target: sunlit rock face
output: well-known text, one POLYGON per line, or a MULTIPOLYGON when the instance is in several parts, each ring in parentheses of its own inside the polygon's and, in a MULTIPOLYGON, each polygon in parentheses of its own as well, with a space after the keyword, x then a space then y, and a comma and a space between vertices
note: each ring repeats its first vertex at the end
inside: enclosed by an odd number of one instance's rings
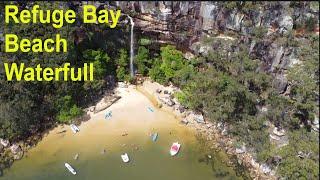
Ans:
MULTIPOLYGON (((95 6, 121 9, 123 14, 128 14, 133 18, 135 25, 135 33, 144 35, 154 40, 153 42, 168 43, 175 44, 180 50, 189 51, 195 54, 207 54, 208 51, 216 49, 217 43, 207 44, 203 44, 200 40, 204 37, 222 37, 223 43, 218 44, 226 54, 237 50, 237 44, 241 43, 247 45, 250 50, 250 55, 254 58, 261 60, 264 64, 260 70, 278 74, 282 85, 278 92, 285 92, 286 81, 281 72, 300 62, 296 55, 297 49, 294 47, 287 47, 280 41, 278 41, 280 36, 285 36, 294 30, 294 34, 300 33, 305 31, 299 29, 298 25, 303 24, 311 18, 315 19, 315 24, 319 23, 318 15, 319 11, 319 7, 316 3, 306 2, 259 2, 242 4, 245 2, 218 2, 206 1, 196 2, 192 1, 184 2, 173 2, 159 1, 147 2, 131 1, 99 2, 95 1, 95 6), (267 31, 267 35, 259 40, 252 38, 255 27, 264 27, 267 31), (233 35, 228 34, 232 31, 233 35)), ((319 26, 316 25, 315 31, 319 31, 319 26)))
POLYGON ((224 2, 195 2, 191 1, 187 2, 167 2, 163 1, 153 2, 127 2, 122 1, 118 2, 107 2, 104 5, 116 7, 120 8, 125 13, 130 13, 135 19, 137 26, 141 28, 144 31, 152 31, 166 34, 174 39, 178 39, 187 37, 190 40, 194 40, 194 36, 199 37, 199 36, 207 33, 211 34, 217 31, 221 31, 232 30, 242 34, 250 34, 254 26, 263 26, 269 28, 274 27, 278 28, 280 32, 285 32, 292 29, 294 22, 302 22, 309 17, 317 17, 318 9, 308 2, 303 2, 299 4, 287 2, 262 2, 240 9, 242 3, 232 5, 232 4, 224 2), (184 37, 180 37, 182 33, 184 37))
MULTIPOLYGON (((122 13, 129 14, 134 17, 135 27, 145 33, 152 33, 157 35, 159 40, 166 40, 179 43, 183 48, 188 48, 194 43, 198 41, 204 35, 214 35, 224 33, 227 31, 232 31, 242 35, 250 35, 255 27, 261 26, 270 29, 269 34, 274 32, 282 34, 293 29, 295 24, 303 23, 310 17, 318 19, 319 7, 315 3, 305 2, 261 2, 242 4, 245 2, 221 2, 203 1, 199 2, 191 1, 177 2, 155 1, 151 2, 145 1, 132 1, 128 2, 124 1, 102 2, 97 1, 93 2, 82 1, 80 4, 85 4, 89 3, 101 8, 108 7, 121 9, 122 13)), ((78 2, 76 6, 70 5, 72 7, 79 7, 78 2)))

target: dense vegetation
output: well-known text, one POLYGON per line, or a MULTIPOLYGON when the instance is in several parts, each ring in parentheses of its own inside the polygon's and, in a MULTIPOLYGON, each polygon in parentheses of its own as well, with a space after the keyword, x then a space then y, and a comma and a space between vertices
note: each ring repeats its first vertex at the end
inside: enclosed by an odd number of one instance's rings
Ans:
MULTIPOLYGON (((147 61, 146 49, 142 51, 140 46, 137 57, 144 57, 143 62, 140 58, 136 63, 145 63, 137 65, 138 71, 145 72, 146 66, 153 62, 152 68, 148 70, 150 77, 157 82, 164 84, 172 83, 182 89, 174 96, 186 107, 202 113, 211 121, 227 123, 231 134, 237 141, 236 145, 246 144, 248 148, 253 148, 258 161, 277 166, 279 175, 293 179, 316 179, 320 176, 318 171, 319 149, 318 132, 311 131, 311 123, 314 119, 314 115, 318 113, 319 83, 319 36, 308 35, 304 43, 291 43, 297 40, 289 35, 284 39, 298 48, 298 57, 304 65, 296 65, 289 69, 288 74, 291 89, 289 94, 285 95, 277 90, 277 85, 274 80, 274 73, 262 70, 263 62, 254 56, 250 56, 248 46, 241 43, 231 56, 224 52, 224 46, 219 39, 209 41, 216 49, 203 56, 199 56, 189 60, 184 58, 182 52, 170 45, 160 48, 160 56, 154 55, 147 61), (289 144, 281 148, 276 147, 270 140, 269 136, 270 130, 268 121, 277 127, 285 129, 289 138, 289 144), (261 112, 261 107, 267 107, 267 113, 261 112), (280 163, 275 161, 275 157, 281 157, 280 163), (307 154, 307 156, 299 157, 299 153, 307 154)), ((266 31, 256 30, 256 40, 263 41, 266 31)))
MULTIPOLYGON (((1 44, 0 66, 0 137, 11 141, 15 141, 23 139, 37 132, 39 132, 58 122, 69 123, 83 114, 83 108, 88 106, 89 103, 93 103, 106 88, 110 89, 114 86, 115 76, 120 80, 128 79, 128 58, 127 51, 129 47, 125 46, 127 39, 128 31, 126 27, 120 27, 113 29, 108 29, 106 25, 82 24, 80 22, 72 24, 65 24, 62 28, 58 29, 53 28, 51 24, 42 24, 38 23, 31 26, 27 24, 10 24, 4 27, 4 2, 0 3, 1 29, 3 35, 9 33, 15 34, 21 37, 31 39, 36 38, 47 39, 58 33, 68 41, 68 53, 24 53, 20 52, 14 53, 3 53, 4 43, 1 44), (61 66, 66 62, 70 62, 72 67, 82 67, 84 63, 93 63, 95 80, 83 82, 59 81, 44 82, 6 81, 3 64, 2 62, 8 62, 25 63, 26 66, 35 66, 40 63, 42 67, 57 67, 61 66), (112 51, 118 47, 125 47, 121 51, 112 51), (124 39, 119 38, 120 34, 124 39)), ((76 8, 67 3, 61 2, 39 2, 40 7, 44 9, 61 9, 76 8)), ((32 8, 28 2, 18 2, 20 10, 27 8, 32 8)))

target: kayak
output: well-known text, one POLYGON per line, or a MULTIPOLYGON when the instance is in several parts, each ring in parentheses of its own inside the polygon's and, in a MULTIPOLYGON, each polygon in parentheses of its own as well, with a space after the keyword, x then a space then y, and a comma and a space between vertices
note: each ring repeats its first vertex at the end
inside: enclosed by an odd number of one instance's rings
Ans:
POLYGON ((78 152, 74 157, 74 160, 77 160, 79 156, 78 152))
POLYGON ((123 162, 128 163, 129 161, 129 157, 127 153, 123 154, 122 153, 121 157, 123 161, 123 162))
POLYGON ((79 132, 80 130, 76 125, 72 124, 70 126, 72 131, 75 133, 79 132))
POLYGON ((105 115, 105 119, 113 117, 112 116, 112 111, 108 111, 105 115))
POLYGON ((154 112, 154 110, 150 107, 147 108, 149 112, 154 112))
POLYGON ((173 143, 170 149, 170 155, 173 156, 174 156, 179 152, 180 148, 181 145, 177 142, 173 143))
POLYGON ((158 137, 158 133, 153 133, 155 134, 152 134, 151 138, 153 139, 151 140, 155 142, 156 141, 158 137))
POLYGON ((76 171, 72 168, 70 164, 66 163, 65 162, 65 167, 74 175, 76 175, 76 171))

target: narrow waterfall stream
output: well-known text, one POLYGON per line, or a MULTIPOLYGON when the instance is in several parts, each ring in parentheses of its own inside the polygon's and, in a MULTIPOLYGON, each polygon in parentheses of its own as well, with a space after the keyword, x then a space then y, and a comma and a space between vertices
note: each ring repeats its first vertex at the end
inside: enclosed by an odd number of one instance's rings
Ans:
POLYGON ((130 34, 130 74, 132 78, 134 75, 133 59, 134 57, 134 41, 133 37, 134 39, 133 35, 134 23, 133 18, 128 15, 128 17, 130 20, 131 27, 130 34))

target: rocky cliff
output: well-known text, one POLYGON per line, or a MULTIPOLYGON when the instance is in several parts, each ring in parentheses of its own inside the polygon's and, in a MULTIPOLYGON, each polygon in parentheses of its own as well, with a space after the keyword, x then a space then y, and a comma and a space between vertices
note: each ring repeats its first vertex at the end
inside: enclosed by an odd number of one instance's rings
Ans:
POLYGON ((131 14, 134 18, 136 27, 145 32, 155 32, 159 33, 160 38, 167 38, 175 42, 183 43, 185 45, 191 46, 197 39, 204 35, 216 35, 216 33, 224 33, 227 31, 232 31, 241 35, 250 36, 253 32, 255 27, 263 27, 268 30, 268 34, 277 33, 282 34, 293 29, 300 30, 300 26, 306 22, 314 20, 313 24, 318 24, 318 16, 319 10, 318 3, 313 2, 223 2, 167 2, 163 1, 155 2, 122 2, 113 2, 107 3, 107 6, 116 7, 121 9, 125 13, 131 14))
MULTIPOLYGON (((127 1, 103 2, 97 2, 91 3, 100 8, 116 8, 121 9, 123 14, 128 14, 134 18, 135 28, 135 34, 145 35, 150 38, 155 42, 173 43, 177 45, 179 49, 197 54, 204 54, 210 50, 214 50, 214 43, 203 43, 203 38, 213 37, 218 38, 224 42, 219 44, 224 47, 226 53, 234 51, 240 43, 244 44, 249 47, 251 56, 264 62, 262 70, 274 73, 276 86, 281 93, 285 93, 287 88, 287 82, 284 71, 294 64, 299 64, 300 62, 296 55, 297 50, 292 43, 287 40, 295 39, 302 43, 306 43, 304 37, 306 32, 315 34, 319 33, 319 2, 205 2, 191 1, 187 2, 157 1, 151 2, 127 1)), ((81 2, 86 5, 89 2, 81 2)))
POLYGON ((264 71, 268 71, 274 73, 276 86, 280 93, 285 93, 287 86, 287 81, 285 75, 285 70, 291 66, 300 62, 296 55, 296 48, 286 40, 292 36, 303 44, 305 32, 319 34, 319 3, 315 2, 191 2, 167 2, 163 1, 155 2, 124 2, 112 2, 102 5, 106 6, 119 8, 125 13, 129 14, 134 17, 136 31, 140 30, 142 34, 147 34, 159 42, 173 42, 181 49, 189 51, 196 54, 205 53, 209 50, 214 48, 212 44, 199 43, 205 37, 220 37, 228 43, 223 43, 227 52, 233 51, 235 46, 241 42, 250 47, 250 55, 264 62, 264 71), (257 39, 252 36, 261 36, 257 39))

